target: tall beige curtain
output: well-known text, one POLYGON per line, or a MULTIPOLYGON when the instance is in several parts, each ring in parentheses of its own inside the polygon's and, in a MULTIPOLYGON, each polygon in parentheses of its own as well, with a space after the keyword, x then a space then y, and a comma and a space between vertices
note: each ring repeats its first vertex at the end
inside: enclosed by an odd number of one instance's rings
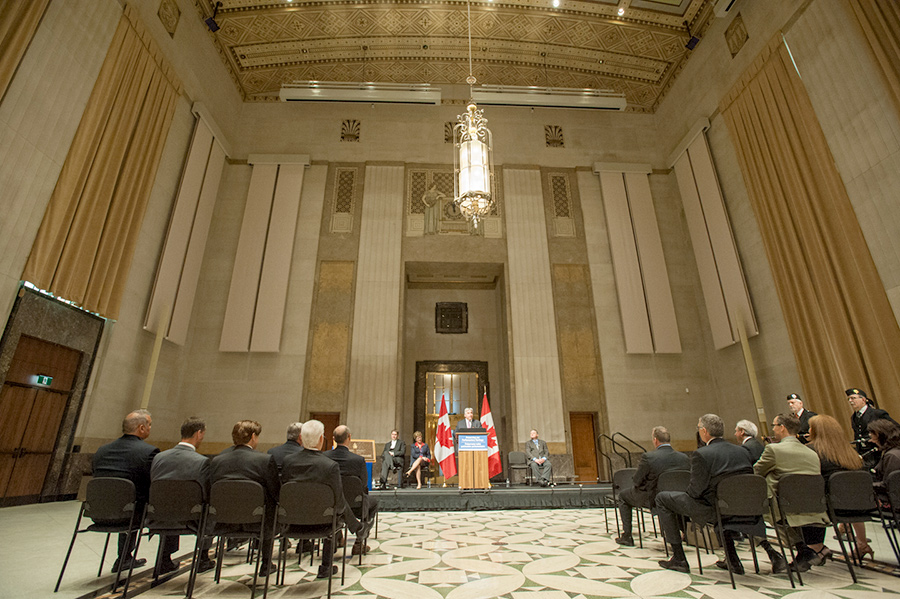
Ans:
POLYGON ((23 56, 27 49, 36 31, 50 0, 0 0, 0 99, 3 98, 23 56))
POLYGON ((117 318, 123 292, 146 206, 174 111, 181 84, 137 19, 133 9, 126 7, 53 192, 23 274, 23 279, 109 318, 117 318))
POLYGON ((807 94, 779 34, 719 105, 736 147, 741 168, 759 225, 810 409, 831 414, 847 425, 850 413, 843 390, 853 386, 873 391, 883 407, 900 416, 900 331, 855 214, 807 94))
POLYGON ((884 73, 898 109, 900 109, 900 2, 896 0, 850 0, 850 4, 860 23, 866 38, 876 57, 884 73))

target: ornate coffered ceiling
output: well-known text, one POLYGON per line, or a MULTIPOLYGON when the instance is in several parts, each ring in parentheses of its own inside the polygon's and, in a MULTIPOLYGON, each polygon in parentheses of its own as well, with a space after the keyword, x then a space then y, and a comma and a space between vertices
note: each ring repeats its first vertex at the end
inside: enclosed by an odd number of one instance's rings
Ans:
MULTIPOLYGON (((222 0, 215 20, 221 29, 211 34, 240 91, 246 101, 275 101, 282 84, 300 80, 393 82, 464 85, 468 70, 467 6, 465 1, 385 0, 340 1, 302 0, 222 0)), ((691 54, 685 47, 689 37, 683 23, 687 20, 694 35, 702 34, 713 17, 713 0, 561 0, 555 9, 552 0, 475 0, 471 1, 473 71, 480 84, 608 89, 625 93, 630 111, 653 112, 691 54)), ((215 0, 195 0, 199 19, 212 16, 215 0)))

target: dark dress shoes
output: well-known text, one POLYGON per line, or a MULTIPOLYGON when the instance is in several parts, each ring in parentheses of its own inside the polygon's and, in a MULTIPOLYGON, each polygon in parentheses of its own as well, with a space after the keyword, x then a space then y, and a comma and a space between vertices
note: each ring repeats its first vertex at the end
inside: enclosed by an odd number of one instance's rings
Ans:
MULTIPOLYGON (((739 562, 737 563, 732 563, 731 571, 735 574, 740 575, 744 575, 744 566, 739 562)), ((715 564, 716 567, 723 570, 728 570, 728 563, 724 560, 718 560, 715 564)))
MULTIPOLYGON (((139 558, 134 560, 133 569, 142 568, 148 561, 144 558, 139 558)), ((131 559, 126 559, 122 564, 121 571, 126 572, 132 568, 131 559)), ((119 562, 120 561, 116 560, 113 565, 112 569, 112 573, 116 573, 119 569, 119 562)))
POLYGON ((330 575, 337 575, 338 571, 337 566, 332 566, 330 574, 328 568, 320 565, 317 575, 317 579, 322 579, 329 578, 330 575))
POLYGON ((615 542, 621 546, 634 547, 635 545, 632 535, 625 535, 615 538, 615 542))
POLYGON ((663 568, 684 573, 690 573, 690 568, 688 562, 685 560, 678 560, 673 556, 670 560, 661 560, 657 562, 663 568))

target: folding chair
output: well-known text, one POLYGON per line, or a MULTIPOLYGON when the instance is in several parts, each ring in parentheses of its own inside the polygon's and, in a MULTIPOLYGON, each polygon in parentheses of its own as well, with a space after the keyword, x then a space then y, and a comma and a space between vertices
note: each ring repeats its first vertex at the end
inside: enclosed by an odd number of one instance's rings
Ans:
MULTIPOLYGON (((878 508, 870 474, 863 470, 836 472, 829 477, 826 501, 829 517, 837 534, 842 553, 854 583, 858 582, 853 566, 853 547, 858 545, 851 523, 869 521, 878 508), (848 537, 851 553, 849 557, 842 536, 838 530, 840 523, 847 523, 848 537)), ((862 567, 861 558, 858 565, 862 567)))
MULTIPOLYGON (((783 557, 787 560, 782 539, 781 522, 776 519, 775 510, 784 518, 783 526, 789 528, 788 516, 792 514, 798 514, 826 512, 827 508, 825 497, 825 481, 821 475, 788 474, 779 480, 777 492, 774 501, 770 501, 770 508, 772 521, 783 557)), ((792 588, 795 588, 792 569, 788 566, 788 573, 792 588)), ((793 546, 788 542, 792 562, 796 561, 793 546)), ((798 582, 803 586, 801 573, 796 571, 798 582)))
POLYGON ((524 452, 520 451, 510 451, 508 454, 508 465, 510 477, 511 479, 513 472, 520 471, 524 471, 524 480, 527 485, 531 485, 531 470, 524 452))
MULTIPOLYGON (((135 536, 139 539, 143 517, 136 509, 136 491, 133 483, 126 479, 107 477, 97 477, 88 482, 85 500, 82 504, 73 534, 54 592, 58 591, 72 551, 77 535, 84 532, 97 532, 107 534, 97 576, 101 576, 110 536, 114 533, 123 533, 129 535, 126 546, 130 546, 131 538, 135 536), (93 523, 80 530, 82 516, 91 519, 93 523)), ((126 579, 122 597, 126 598, 134 563, 137 558, 137 547, 135 547, 126 579)), ((117 588, 121 577, 123 563, 119 559, 115 580, 111 589, 113 592, 117 588)))
POLYGON ((884 482, 884 487, 876 489, 879 498, 878 503, 879 513, 882 525, 892 549, 899 563, 900 561, 900 539, 897 531, 900 526, 900 470, 890 474, 884 482))
MULTIPOLYGON (((369 517, 368 510, 368 505, 365 499, 366 495, 364 491, 365 487, 360 479, 355 476, 346 475, 341 477, 343 493, 347 504, 356 516, 363 522, 367 521, 369 517)), ((362 565, 362 559, 363 551, 359 552, 359 564, 362 565)), ((363 538, 360 542, 365 548, 367 538, 363 538)))
MULTIPOLYGON (((201 542, 207 514, 207 506, 204 500, 204 489, 197 480, 156 480, 151 483, 146 513, 146 524, 149 534, 170 535, 192 535, 196 537, 186 597, 191 599, 201 552, 201 542)), ((158 578, 159 559, 157 559, 157 567, 154 572, 154 579, 158 578)))
POLYGON ((613 508, 615 512, 617 534, 621 536, 621 530, 618 511, 619 505, 619 495, 623 490, 633 487, 633 479, 637 469, 635 468, 624 468, 614 472, 612 484, 613 502, 613 508))
MULTIPOLYGON (((741 532, 748 535, 752 552, 755 572, 759 574, 760 570, 753 537, 765 537, 766 531, 763 516, 768 509, 767 487, 765 477, 753 474, 740 474, 723 479, 717 487, 716 518, 723 548, 726 546, 725 531, 729 530, 741 532)), ((731 561, 726 553, 725 559, 733 589, 736 589, 731 561)))
MULTIPOLYGON (((260 550, 265 542, 266 518, 265 491, 258 482, 247 480, 219 480, 211 486, 208 513, 208 517, 212 525, 211 529, 204 530, 203 537, 219 537, 215 582, 219 583, 227 539, 258 539, 260 550)), ((263 550, 257 552, 250 598, 255 597, 260 561, 263 550)), ((267 597, 269 573, 267 572, 264 588, 264 598, 267 597)))
MULTIPOLYGON (((662 492, 685 492, 689 486, 690 480, 690 470, 678 470, 663 471, 657 479, 657 493, 662 492)), ((656 506, 650 505, 651 519, 654 523, 654 532, 656 529, 655 518, 657 517, 656 506)), ((668 545, 663 534, 663 542, 667 557, 668 555, 668 545)), ((641 548, 643 548, 642 541, 641 548)))
MULTIPOLYGON (((273 531, 273 537, 280 537, 281 541, 278 569, 281 579, 276 578, 276 584, 284 584, 286 561, 285 541, 290 538, 297 539, 323 539, 331 537, 334 543, 337 534, 344 530, 344 522, 338 517, 336 509, 339 500, 330 487, 322 483, 290 481, 282 485, 273 531)), ((343 584, 346 562, 346 541, 343 550, 341 580, 343 584)), ((330 599, 332 587, 332 569, 330 569, 328 580, 328 595, 330 599)))

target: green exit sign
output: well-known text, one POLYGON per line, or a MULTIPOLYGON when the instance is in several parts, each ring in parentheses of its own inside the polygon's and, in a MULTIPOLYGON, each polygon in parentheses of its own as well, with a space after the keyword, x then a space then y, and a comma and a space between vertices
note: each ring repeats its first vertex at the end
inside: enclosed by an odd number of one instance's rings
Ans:
POLYGON ((36 375, 36 384, 41 385, 48 386, 52 384, 53 377, 45 375, 36 375))

